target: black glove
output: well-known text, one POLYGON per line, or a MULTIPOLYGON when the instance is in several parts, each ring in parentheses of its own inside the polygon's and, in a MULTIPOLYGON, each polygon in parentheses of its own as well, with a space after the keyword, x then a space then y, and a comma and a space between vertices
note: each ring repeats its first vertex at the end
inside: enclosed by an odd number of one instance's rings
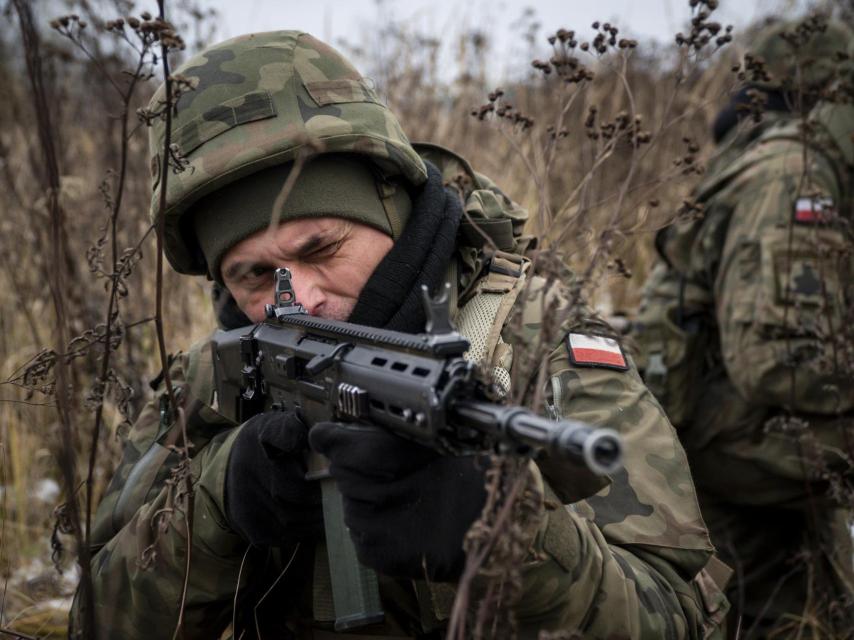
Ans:
POLYGON ((305 481, 308 427, 295 414, 288 412, 269 412, 256 415, 245 423, 234 441, 227 468, 225 486, 225 506, 226 516, 233 529, 253 545, 274 546, 320 537, 324 529, 319 482, 305 481))
POLYGON ((388 576, 417 579, 426 577, 433 581, 454 581, 461 575, 465 560, 462 544, 465 533, 480 514, 486 498, 484 483, 485 462, 471 457, 441 456, 430 449, 405 440, 377 427, 334 423, 318 423, 310 432, 310 442, 313 449, 327 456, 330 461, 330 470, 344 498, 345 523, 349 527, 360 561, 388 576))

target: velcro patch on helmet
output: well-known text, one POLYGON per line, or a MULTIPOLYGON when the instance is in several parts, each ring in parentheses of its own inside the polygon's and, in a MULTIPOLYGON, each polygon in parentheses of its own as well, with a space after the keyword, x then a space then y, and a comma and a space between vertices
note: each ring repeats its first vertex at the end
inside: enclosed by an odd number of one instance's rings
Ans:
POLYGON ((277 116, 275 105, 269 92, 261 90, 247 93, 238 97, 226 101, 206 111, 198 117, 189 121, 174 132, 174 139, 183 155, 188 155, 208 141, 233 128, 244 124, 277 116))
POLYGON ((624 371, 628 369, 627 361, 621 346, 616 340, 607 337, 577 333, 568 333, 566 340, 567 348, 571 364, 582 367, 590 367, 607 368, 624 371))
POLYGON ((830 222, 836 216, 835 205, 832 198, 828 197, 816 197, 798 197, 795 204, 794 211, 794 222, 801 224, 821 224, 830 222))
POLYGON ((384 106, 377 94, 364 79, 355 80, 349 79, 317 81, 303 83, 305 88, 317 105, 322 107, 326 105, 359 102, 370 102, 384 106))

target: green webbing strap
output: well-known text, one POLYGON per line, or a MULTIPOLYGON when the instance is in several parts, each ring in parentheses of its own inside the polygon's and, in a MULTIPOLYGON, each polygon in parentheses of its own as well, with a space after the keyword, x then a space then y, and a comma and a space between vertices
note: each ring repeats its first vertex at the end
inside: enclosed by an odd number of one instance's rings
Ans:
POLYGON ((487 237, 495 244, 496 248, 502 251, 513 252, 516 242, 513 233, 513 221, 507 218, 493 219, 469 219, 465 218, 461 221, 459 232, 463 240, 464 245, 476 248, 481 248, 488 245, 487 237))

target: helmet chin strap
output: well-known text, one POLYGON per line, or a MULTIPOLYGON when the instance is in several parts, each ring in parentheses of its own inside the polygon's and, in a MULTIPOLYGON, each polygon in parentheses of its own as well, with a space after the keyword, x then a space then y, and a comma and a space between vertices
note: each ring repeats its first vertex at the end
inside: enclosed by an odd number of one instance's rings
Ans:
POLYGON ((412 197, 402 176, 394 173, 388 173, 386 167, 372 159, 367 164, 373 176, 378 198, 383 208, 393 240, 397 241, 400 237, 409 220, 413 205, 412 197))
POLYGON ((393 240, 399 239, 411 213, 412 203, 408 193, 403 185, 379 178, 376 182, 378 194, 390 226, 393 240))

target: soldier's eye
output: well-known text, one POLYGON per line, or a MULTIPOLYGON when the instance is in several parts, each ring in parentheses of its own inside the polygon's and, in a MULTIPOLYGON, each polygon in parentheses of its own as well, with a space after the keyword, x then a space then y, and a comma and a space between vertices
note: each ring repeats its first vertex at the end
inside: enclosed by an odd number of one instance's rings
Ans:
POLYGON ((272 268, 261 265, 256 265, 250 270, 246 273, 245 278, 251 280, 256 280, 264 276, 272 273, 272 268))

